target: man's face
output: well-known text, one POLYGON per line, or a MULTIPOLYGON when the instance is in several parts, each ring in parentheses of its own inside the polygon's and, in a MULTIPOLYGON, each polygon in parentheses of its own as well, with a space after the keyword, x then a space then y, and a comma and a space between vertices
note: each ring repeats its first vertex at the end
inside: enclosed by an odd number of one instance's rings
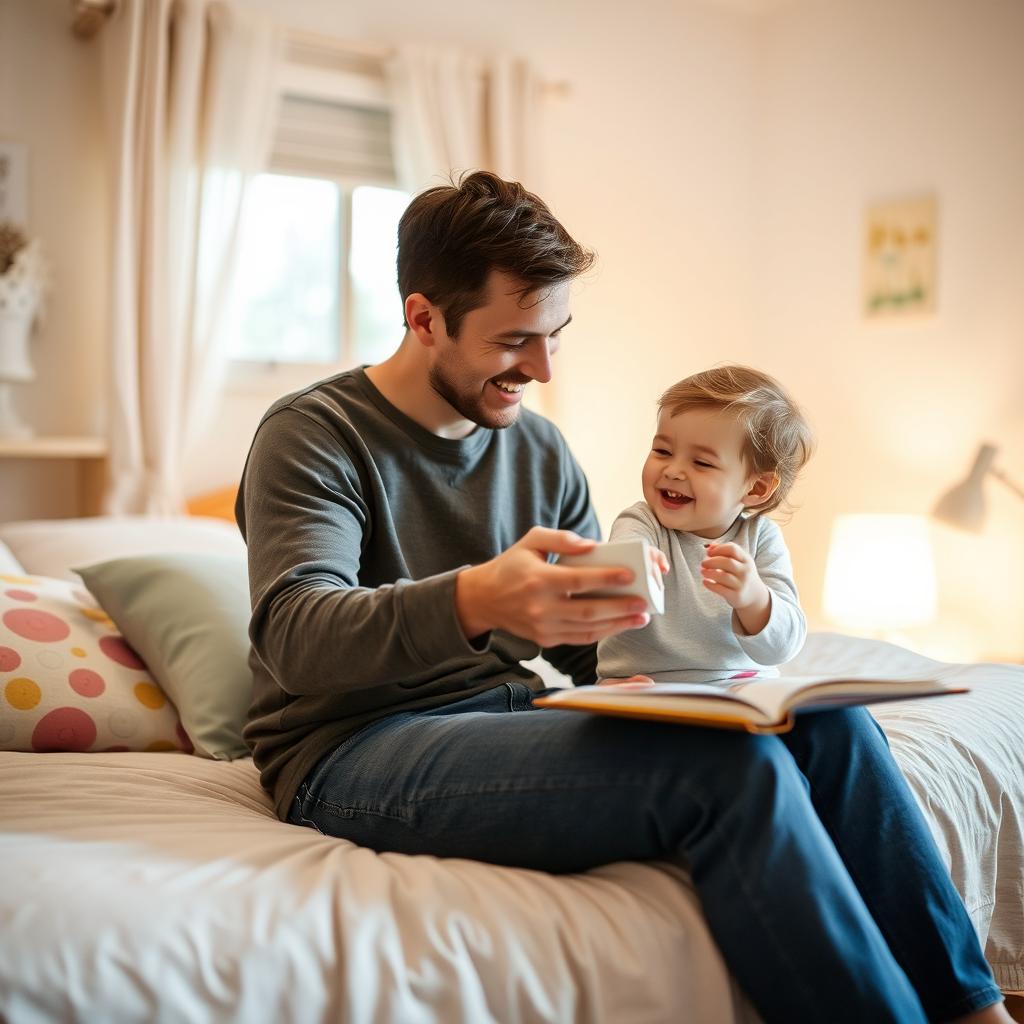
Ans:
POLYGON ((642 471, 642 483, 644 498, 663 526, 711 539, 723 535, 744 507, 743 501, 755 479, 743 460, 744 429, 734 416, 717 409, 692 409, 673 416, 663 409, 659 416, 657 432, 642 471))
POLYGON ((560 331, 569 323, 569 281, 547 286, 521 297, 521 284, 502 272, 492 271, 487 283, 487 302, 464 316, 457 340, 450 338, 441 327, 436 328, 429 378, 432 389, 464 418, 486 428, 499 429, 512 425, 517 420, 525 387, 533 381, 545 383, 551 379, 551 360, 558 348, 560 331))

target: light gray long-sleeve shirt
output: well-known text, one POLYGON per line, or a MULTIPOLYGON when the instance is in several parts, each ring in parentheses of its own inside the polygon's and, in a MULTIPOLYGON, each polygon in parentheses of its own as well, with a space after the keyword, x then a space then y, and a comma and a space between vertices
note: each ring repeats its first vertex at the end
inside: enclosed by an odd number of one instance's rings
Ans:
MULTIPOLYGON (((453 599, 459 569, 491 559, 538 525, 600 538, 585 478, 555 425, 524 409, 515 425, 501 431, 478 428, 462 440, 434 436, 388 402, 360 368, 329 378, 275 403, 260 422, 246 463, 235 513, 247 545, 253 614, 250 627, 253 700, 244 735, 279 815, 285 817, 299 784, 323 756, 364 725, 395 711, 434 708, 516 679, 541 690, 543 681, 520 663, 541 653, 537 644, 498 630, 470 643, 459 625, 453 599)), ((580 684, 595 682, 595 647, 564 645, 544 650, 545 658, 580 684)))
POLYGON ((723 681, 742 673, 756 672, 760 676, 778 676, 777 666, 791 660, 802 648, 806 634, 806 622, 792 577, 791 560, 778 524, 762 516, 740 517, 716 543, 736 543, 752 555, 758 572, 771 593, 771 611, 768 623, 758 635, 747 635, 729 603, 703 586, 700 565, 706 556, 706 538, 664 527, 646 502, 641 501, 622 512, 613 524, 609 539, 614 541, 641 537, 666 554, 671 570, 665 577, 665 614, 654 617, 644 629, 627 631, 601 641, 598 647, 598 678, 621 678, 643 673, 654 680, 705 683, 723 681))

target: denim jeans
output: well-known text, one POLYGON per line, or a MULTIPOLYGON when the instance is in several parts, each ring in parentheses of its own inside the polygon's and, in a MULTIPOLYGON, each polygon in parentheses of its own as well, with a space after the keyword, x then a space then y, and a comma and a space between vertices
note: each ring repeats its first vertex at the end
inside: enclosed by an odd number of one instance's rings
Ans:
POLYGON ((881 730, 863 707, 800 715, 791 733, 764 736, 531 707, 532 692, 522 682, 511 682, 436 710, 395 713, 366 726, 320 760, 299 789, 289 820, 379 851, 459 857, 555 872, 576 872, 617 860, 674 859, 689 866, 708 925, 730 968, 766 1022, 880 1024, 947 1020, 1000 1000, 975 931, 881 730))

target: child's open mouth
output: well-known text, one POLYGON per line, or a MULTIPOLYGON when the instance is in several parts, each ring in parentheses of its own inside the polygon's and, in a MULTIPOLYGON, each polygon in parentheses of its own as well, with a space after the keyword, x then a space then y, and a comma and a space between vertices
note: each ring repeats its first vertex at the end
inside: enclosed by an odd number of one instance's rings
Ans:
POLYGON ((673 510, 679 509, 689 504, 694 500, 693 498, 671 490, 661 490, 659 492, 663 506, 673 510))

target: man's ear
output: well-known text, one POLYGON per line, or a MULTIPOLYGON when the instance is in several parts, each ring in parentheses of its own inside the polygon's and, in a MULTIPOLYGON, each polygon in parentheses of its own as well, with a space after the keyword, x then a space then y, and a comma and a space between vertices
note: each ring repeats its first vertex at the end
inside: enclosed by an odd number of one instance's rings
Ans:
POLYGON ((778 488, 780 481, 777 474, 769 471, 756 475, 750 482, 748 491, 744 496, 742 500, 743 505, 748 508, 756 508, 766 503, 774 494, 778 488))
POLYGON ((411 293, 405 299, 405 316, 410 330, 424 347, 431 347, 437 344, 437 330, 439 326, 443 327, 444 322, 439 310, 421 293, 411 293))

